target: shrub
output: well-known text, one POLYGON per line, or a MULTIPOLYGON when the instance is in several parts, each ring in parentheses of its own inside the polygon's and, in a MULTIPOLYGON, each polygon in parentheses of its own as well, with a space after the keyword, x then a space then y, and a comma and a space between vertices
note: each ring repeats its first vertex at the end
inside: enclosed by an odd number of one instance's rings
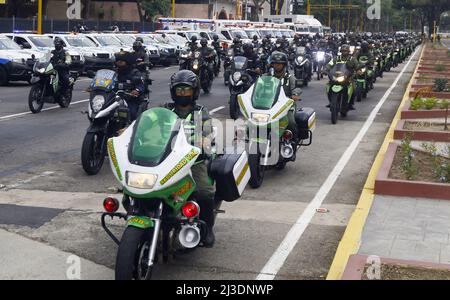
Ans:
POLYGON ((411 101, 410 108, 408 109, 413 110, 417 110, 423 107, 424 106, 424 102, 423 98, 419 97, 416 98, 411 101))
POLYGON ((438 92, 442 92, 446 91, 447 86, 448 82, 448 79, 440 78, 435 78, 434 81, 434 91, 438 92))
POLYGON ((431 110, 432 109, 436 106, 437 102, 437 99, 433 97, 434 98, 428 98, 424 101, 424 105, 427 110, 431 110))
POLYGON ((406 134, 401 143, 402 162, 400 167, 402 172, 405 174, 408 180, 413 180, 416 176, 418 172, 418 171, 417 167, 413 163, 414 153, 411 144, 411 136, 406 134))
POLYGON ((442 64, 438 64, 435 66, 435 70, 438 72, 442 72, 446 70, 445 66, 442 64))

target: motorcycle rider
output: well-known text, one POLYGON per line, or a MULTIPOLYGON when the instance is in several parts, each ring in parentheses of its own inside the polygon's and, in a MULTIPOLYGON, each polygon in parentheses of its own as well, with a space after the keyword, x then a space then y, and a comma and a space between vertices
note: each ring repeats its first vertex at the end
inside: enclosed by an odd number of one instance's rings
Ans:
POLYGON ((130 92, 124 97, 127 103, 130 114, 131 121, 136 120, 138 116, 140 107, 144 100, 145 87, 144 78, 143 74, 139 70, 133 67, 136 61, 135 53, 128 52, 122 51, 115 54, 116 60, 117 72, 118 76, 118 80, 119 84, 123 83, 127 85, 127 92, 130 92))
MULTIPOLYGON (((195 142, 200 142, 204 151, 211 141, 209 137, 212 133, 211 120, 210 116, 206 108, 196 104, 200 91, 200 84, 199 79, 192 71, 186 70, 182 70, 172 75, 170 86, 171 97, 173 102, 165 104, 164 107, 173 111, 181 118, 188 122, 192 129, 186 129, 186 133, 188 137, 188 141, 195 142), (201 133, 201 141, 197 141, 200 137, 198 133, 201 133)), ((200 219, 206 223, 208 230, 202 242, 204 247, 213 247, 215 240, 213 228, 215 220, 214 212, 215 202, 215 186, 210 182, 207 169, 208 161, 207 153, 202 152, 192 169, 192 174, 197 186, 193 196, 200 206, 200 219)))
POLYGON ((261 44, 260 45, 259 39, 257 35, 254 35, 253 38, 253 42, 252 40, 253 46, 253 48, 256 49, 260 48, 261 44))
POLYGON ((233 50, 234 54, 234 55, 238 55, 243 52, 242 49, 242 42, 240 38, 239 37, 235 37, 233 40, 233 43, 230 48, 233 50))
POLYGON ((216 53, 215 52, 213 48, 208 47, 208 42, 206 38, 202 38, 200 42, 201 46, 198 51, 200 51, 201 56, 205 59, 208 64, 208 72, 211 79, 211 81, 214 76, 214 68, 213 64, 216 53))
POLYGON ((212 46, 216 52, 217 56, 217 60, 218 66, 217 66, 220 73, 221 57, 223 54, 224 56, 223 49, 219 40, 219 37, 216 33, 215 35, 214 33, 213 38, 212 46))
POLYGON ((248 60, 248 69, 257 74, 261 74, 261 64, 258 56, 254 51, 253 45, 250 43, 245 43, 243 46, 244 55, 248 60))
POLYGON ((276 51, 271 54, 270 61, 271 72, 265 75, 273 76, 281 80, 281 81, 285 95, 295 101, 293 108, 288 115, 289 123, 288 127, 296 138, 298 135, 298 131, 294 116, 295 111, 297 111, 297 102, 300 101, 300 97, 302 93, 302 91, 297 85, 295 76, 289 74, 288 69, 288 58, 286 54, 281 52, 276 51))
POLYGON ((52 56, 50 60, 55 70, 57 71, 61 85, 61 93, 63 94, 67 93, 70 83, 69 70, 69 66, 71 63, 71 58, 68 54, 64 49, 64 45, 62 40, 57 37, 54 41, 54 45, 55 49, 51 51, 52 56))
POLYGON ((148 68, 150 65, 149 58, 147 53, 144 47, 140 41, 136 40, 133 44, 133 53, 136 59, 134 64, 135 68, 139 70, 144 75, 145 85, 145 92, 146 96, 149 92, 148 84, 149 85, 151 85, 151 80, 148 75, 149 75, 148 68))
POLYGON ((188 42, 188 47, 190 50, 190 51, 194 52, 198 50, 199 48, 197 42, 197 36, 193 35, 195 36, 192 36, 190 42, 188 42))
MULTIPOLYGON (((341 55, 334 58, 327 64, 326 68, 326 72, 329 73, 334 66, 336 64, 340 62, 341 63, 345 63, 347 68, 351 74, 350 75, 351 81, 354 86, 355 84, 353 78, 358 67, 358 62, 354 56, 350 55, 350 46, 347 44, 345 44, 341 46, 341 55)), ((354 92, 350 101, 349 110, 355 110, 354 105, 354 94, 355 96, 354 92)), ((328 108, 331 105, 327 105, 328 108)), ((355 90, 355 85, 354 88, 355 90)))

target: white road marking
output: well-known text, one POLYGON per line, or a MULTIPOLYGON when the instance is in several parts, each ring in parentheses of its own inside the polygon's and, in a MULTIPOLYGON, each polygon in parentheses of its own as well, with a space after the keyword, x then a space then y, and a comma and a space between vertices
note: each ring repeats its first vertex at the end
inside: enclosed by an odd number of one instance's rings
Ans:
POLYGON ((16 183, 12 185, 6 186, 5 190, 14 189, 18 187, 28 183, 36 179, 41 177, 45 177, 55 173, 56 172, 51 171, 47 171, 37 175, 36 175, 28 179, 19 181, 16 183))
MULTIPOLYGON (((0 117, 0 121, 6 120, 19 117, 26 115, 32 114, 32 112, 30 111, 28 112, 24 112, 11 115, 4 116, 0 117)), ((70 106, 77 104, 82 103, 89 101, 89 99, 83 99, 85 100, 74 101, 76 102, 71 102, 70 106)), ((42 111, 46 111, 53 110, 57 108, 60 108, 59 104, 58 106, 49 107, 49 108, 42 109, 42 111)))
POLYGON ((210 111, 210 114, 213 114, 225 108, 227 106, 221 106, 219 107, 218 107, 210 111))
POLYGON ((419 49, 417 49, 411 57, 400 73, 373 110, 357 135, 341 157, 338 162, 313 199, 299 217, 296 222, 291 228, 280 245, 260 272, 256 279, 259 280, 273 280, 284 264, 284 263, 316 213, 316 209, 320 208, 324 200, 332 188, 347 164, 363 138, 371 126, 379 111, 395 87, 419 49))

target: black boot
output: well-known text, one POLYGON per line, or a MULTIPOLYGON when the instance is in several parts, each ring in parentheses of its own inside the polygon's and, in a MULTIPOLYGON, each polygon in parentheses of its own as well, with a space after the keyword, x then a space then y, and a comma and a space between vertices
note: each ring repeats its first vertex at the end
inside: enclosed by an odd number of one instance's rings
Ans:
POLYGON ((209 248, 213 247, 215 240, 214 230, 213 229, 215 221, 214 208, 214 198, 210 199, 206 199, 198 200, 201 209, 200 210, 200 219, 204 221, 206 224, 206 230, 205 235, 202 240, 201 242, 204 247, 209 248))

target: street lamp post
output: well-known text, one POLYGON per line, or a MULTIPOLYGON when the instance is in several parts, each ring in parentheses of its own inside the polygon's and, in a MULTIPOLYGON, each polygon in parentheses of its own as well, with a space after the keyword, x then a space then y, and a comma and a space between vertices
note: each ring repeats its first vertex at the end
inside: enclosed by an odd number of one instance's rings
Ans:
POLYGON ((37 28, 38 34, 42 34, 42 0, 38 0, 38 10, 37 23, 38 21, 37 28))

